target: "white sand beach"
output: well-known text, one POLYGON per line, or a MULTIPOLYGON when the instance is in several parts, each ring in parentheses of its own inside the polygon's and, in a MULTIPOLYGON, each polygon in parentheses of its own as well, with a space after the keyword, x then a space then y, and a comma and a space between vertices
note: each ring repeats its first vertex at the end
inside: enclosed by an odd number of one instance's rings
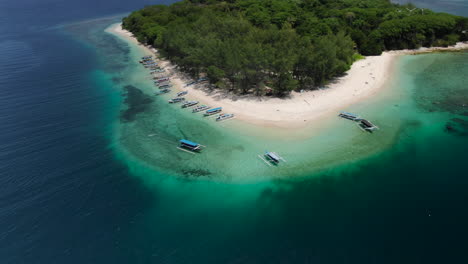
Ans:
MULTIPOLYGON (((223 107, 223 112, 235 114, 237 119, 250 123, 265 126, 270 126, 288 128, 295 128, 307 126, 318 119, 331 115, 336 115, 351 105, 359 102, 377 93, 384 88, 387 81, 392 75, 395 60, 399 55, 426 52, 431 52, 437 50, 452 50, 468 48, 468 43, 459 43, 456 47, 444 48, 425 48, 418 50, 409 50, 385 52, 379 56, 369 56, 354 63, 349 71, 343 76, 333 81, 328 85, 317 90, 301 92, 292 92, 289 97, 283 99, 263 96, 259 97, 250 95, 244 96, 235 95, 224 91, 210 89, 202 84, 187 86, 192 80, 177 70, 177 68, 168 61, 161 60, 160 65, 166 69, 171 75, 171 81, 177 91, 188 90, 188 98, 213 107, 223 107)), ((123 30, 120 23, 108 28, 108 32, 119 35, 141 46, 147 54, 155 55, 157 51, 153 48, 139 44, 129 31, 123 30)))

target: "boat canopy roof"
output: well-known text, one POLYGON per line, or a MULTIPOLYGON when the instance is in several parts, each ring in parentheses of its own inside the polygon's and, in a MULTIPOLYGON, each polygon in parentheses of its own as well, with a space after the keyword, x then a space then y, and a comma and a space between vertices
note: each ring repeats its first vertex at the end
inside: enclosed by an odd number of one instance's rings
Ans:
POLYGON ((216 108, 215 108, 207 110, 207 113, 214 112, 222 109, 222 107, 218 107, 216 108))
POLYGON ((267 155, 271 158, 277 161, 281 160, 280 159, 275 153, 271 152, 266 152, 266 156, 267 155))
POLYGON ((199 144, 188 140, 183 139, 179 141, 181 142, 179 143, 184 144, 192 147, 196 147, 200 145, 199 144))

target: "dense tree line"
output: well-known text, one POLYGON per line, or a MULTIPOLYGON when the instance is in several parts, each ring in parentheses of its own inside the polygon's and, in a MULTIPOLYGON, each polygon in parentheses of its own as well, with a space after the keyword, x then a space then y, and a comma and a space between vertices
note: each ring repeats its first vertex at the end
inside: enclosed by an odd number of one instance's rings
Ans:
POLYGON ((192 0, 187 0, 167 6, 161 5, 149 6, 133 13, 123 19, 123 26, 134 34, 140 42, 153 45, 159 49, 183 70, 197 78, 202 72, 218 87, 243 92, 255 91, 257 93, 265 93, 265 87, 271 87, 276 95, 283 95, 294 89, 317 87, 334 77, 345 72, 357 57, 357 53, 365 55, 378 55, 384 50, 408 48, 415 48, 423 46, 446 46, 467 39, 468 22, 467 18, 434 12, 409 5, 401 6, 386 0, 192 0))

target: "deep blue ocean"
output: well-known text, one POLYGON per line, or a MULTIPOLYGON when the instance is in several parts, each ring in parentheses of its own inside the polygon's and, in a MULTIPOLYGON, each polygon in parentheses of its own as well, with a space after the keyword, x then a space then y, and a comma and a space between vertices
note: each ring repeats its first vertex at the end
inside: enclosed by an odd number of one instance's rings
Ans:
MULTIPOLYGON (((253 202, 233 205, 229 192, 225 193, 227 202, 197 204, 188 197, 173 197, 161 189, 149 187, 117 158, 111 147, 113 125, 119 114, 120 91, 112 88, 103 71, 114 67, 106 63, 105 54, 125 58, 126 48, 102 32, 109 25, 118 21, 128 12, 156 2, 147 0, 22 1, 0 0, 0 264, 45 263, 351 263, 468 263, 468 154, 468 135, 446 133, 443 122, 419 135, 402 133, 402 139, 390 150, 368 159, 365 163, 346 170, 330 172, 333 176, 297 181, 277 181, 274 188, 265 188, 253 202)), ((430 78, 444 71, 448 74, 467 65, 466 56, 449 55, 440 59, 446 63, 428 67, 428 75, 421 74, 416 80, 424 87, 430 86, 430 78)), ((421 1, 427 7, 468 16, 467 1, 421 1)), ((421 104, 421 111, 438 111, 466 115, 449 107, 458 98, 467 98, 466 89, 460 89, 461 93, 435 107, 421 104)), ((223 192, 217 184, 205 188, 207 192, 223 192)))

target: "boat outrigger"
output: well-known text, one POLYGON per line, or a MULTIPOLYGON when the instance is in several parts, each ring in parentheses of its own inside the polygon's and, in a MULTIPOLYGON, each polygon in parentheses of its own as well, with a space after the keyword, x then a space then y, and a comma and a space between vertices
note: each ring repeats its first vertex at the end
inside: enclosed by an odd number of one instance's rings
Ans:
POLYGON ((178 97, 181 96, 188 94, 188 91, 180 91, 182 92, 178 92, 177 95, 178 97))
POLYGON ((216 107, 218 108, 214 108, 207 110, 204 114, 204 116, 209 116, 213 115, 222 111, 222 107, 216 107))
POLYGON ((209 109, 210 107, 206 105, 200 105, 192 109, 192 113, 195 113, 203 111, 209 109))
POLYGON ((221 121, 229 119, 234 118, 234 114, 220 114, 220 115, 216 117, 216 121, 221 121))
POLYGON ((347 112, 340 112, 340 114, 338 116, 343 118, 355 121, 358 121, 362 119, 358 116, 358 115, 347 112))
POLYGON ((176 97, 178 98, 174 98, 167 101, 170 103, 176 103, 180 102, 185 101, 185 98, 183 97, 176 97))
POLYGON ((274 152, 265 151, 265 152, 262 157, 262 155, 258 155, 258 157, 268 165, 271 166, 273 163, 273 165, 277 165, 281 162, 280 161, 286 162, 286 160, 276 153, 274 152))
POLYGON ((201 151, 204 146, 203 145, 187 140, 183 139, 179 141, 180 145, 179 145, 178 149, 185 151, 192 152, 197 152, 201 151))
POLYGON ((369 121, 365 119, 361 119, 360 122, 360 127, 367 131, 371 132, 376 129, 378 129, 378 127, 377 126, 373 124, 369 121))
POLYGON ((198 104, 200 102, 196 101, 188 101, 181 105, 181 108, 185 108, 193 106, 198 104))

